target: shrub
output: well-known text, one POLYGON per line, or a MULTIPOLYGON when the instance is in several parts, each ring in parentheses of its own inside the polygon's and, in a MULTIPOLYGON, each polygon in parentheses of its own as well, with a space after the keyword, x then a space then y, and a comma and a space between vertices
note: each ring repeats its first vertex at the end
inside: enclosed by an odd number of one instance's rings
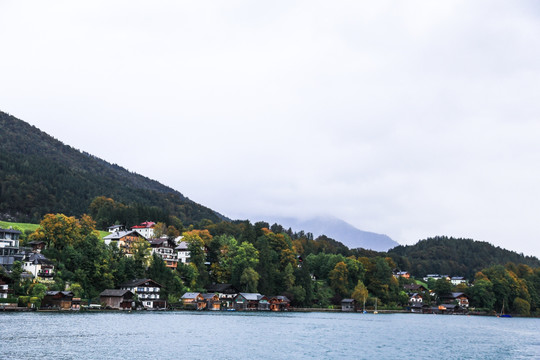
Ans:
POLYGON ((524 316, 529 316, 530 314, 530 306, 529 302, 524 299, 517 297, 516 297, 513 304, 514 311, 518 314, 524 316))

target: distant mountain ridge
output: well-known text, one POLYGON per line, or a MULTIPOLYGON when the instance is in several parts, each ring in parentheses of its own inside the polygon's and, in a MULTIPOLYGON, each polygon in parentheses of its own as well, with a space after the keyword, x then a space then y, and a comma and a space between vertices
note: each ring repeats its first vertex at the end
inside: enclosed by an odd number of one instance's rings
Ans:
POLYGON ((516 252, 497 247, 487 242, 441 236, 418 241, 415 245, 398 246, 388 251, 388 255, 394 260, 400 269, 408 271, 415 277, 422 277, 428 274, 443 274, 451 276, 463 276, 469 279, 473 279, 476 272, 493 265, 505 265, 510 262, 517 264, 525 264, 532 267, 540 267, 540 260, 533 256, 525 256, 516 252))
POLYGON ((310 232, 316 237, 321 235, 325 235, 342 243, 351 249, 360 248, 369 249, 377 251, 386 251, 400 244, 393 240, 389 236, 361 230, 342 220, 334 217, 326 216, 318 216, 305 219, 286 217, 275 217, 271 219, 286 228, 291 228, 295 231, 301 231, 310 232))
POLYGON ((77 216, 87 212, 91 200, 98 196, 106 196, 123 203, 157 207, 169 214, 176 216, 185 223, 190 224, 206 219, 216 222, 227 218, 215 211, 192 201, 179 192, 156 181, 135 173, 64 144, 35 127, 6 113, 0 111, 0 219, 38 222, 45 213, 58 212, 77 216))

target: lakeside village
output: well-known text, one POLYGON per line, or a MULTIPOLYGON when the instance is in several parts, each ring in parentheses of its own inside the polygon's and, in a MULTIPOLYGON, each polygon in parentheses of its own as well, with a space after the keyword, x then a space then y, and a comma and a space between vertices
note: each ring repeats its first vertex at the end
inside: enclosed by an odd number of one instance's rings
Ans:
MULTIPOLYGON (((224 311, 287 311, 302 310, 292 308, 290 300, 284 295, 269 296, 258 293, 243 293, 231 284, 213 284, 206 287, 206 292, 185 292, 178 303, 170 304, 160 296, 162 285, 151 279, 134 279, 118 286, 114 289, 106 289, 99 294, 99 303, 84 300, 75 296, 73 291, 46 291, 40 300, 27 297, 11 298, 10 279, 7 275, 17 260, 22 264, 21 280, 30 280, 35 283, 49 285, 54 283, 55 269, 53 263, 40 252, 47 246, 44 241, 30 241, 27 247, 19 246, 20 230, 0 229, 0 266, 4 271, 0 273, 0 311, 59 310, 101 309, 106 310, 163 310, 170 309, 224 311)), ((132 256, 132 246, 138 241, 147 241, 152 253, 162 258, 166 266, 175 269, 179 263, 188 264, 190 260, 190 251, 182 236, 178 236, 172 242, 166 237, 154 238, 154 222, 145 222, 128 230, 118 225, 108 227, 109 234, 103 238, 106 245, 114 244, 123 251, 125 256, 132 256)), ((469 299, 463 292, 450 292, 440 296, 441 304, 436 306, 426 305, 423 300, 426 295, 435 298, 438 295, 419 284, 408 284, 402 286, 410 300, 404 311, 415 313, 458 314, 468 313, 469 299)), ((346 298, 341 300, 341 307, 334 310, 347 312, 360 311, 366 312, 365 297, 363 304, 354 299, 346 298)), ((453 285, 467 284, 467 280, 462 277, 450 277, 446 275, 428 274, 423 281, 445 279, 453 285)), ((394 271, 393 276, 398 279, 402 277, 408 279, 411 275, 405 271, 394 271)), ((378 312, 376 303, 370 307, 370 311, 378 312)), ((301 258, 298 266, 302 266, 301 258)))

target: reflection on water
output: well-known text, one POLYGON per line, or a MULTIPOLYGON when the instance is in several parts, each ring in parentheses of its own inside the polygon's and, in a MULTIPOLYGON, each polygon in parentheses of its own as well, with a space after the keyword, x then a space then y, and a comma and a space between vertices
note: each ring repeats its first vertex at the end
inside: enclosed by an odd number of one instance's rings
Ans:
POLYGON ((241 358, 280 359, 285 358, 366 359, 430 358, 443 359, 522 359, 540 358, 540 320, 535 319, 458 316, 398 314, 303 313, 160 312, 100 313, 0 313, 0 359, 33 359, 38 358, 71 359, 128 359, 183 358, 199 359, 218 358, 222 359, 241 358))

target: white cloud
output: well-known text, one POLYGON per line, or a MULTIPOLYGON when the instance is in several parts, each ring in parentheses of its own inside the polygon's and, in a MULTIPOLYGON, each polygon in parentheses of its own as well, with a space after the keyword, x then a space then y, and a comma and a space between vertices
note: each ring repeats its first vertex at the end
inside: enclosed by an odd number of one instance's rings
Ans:
POLYGON ((471 237, 530 254, 540 255, 535 227, 540 198, 537 188, 540 172, 535 165, 539 159, 539 87, 538 6, 533 2, 451 1, 365 2, 347 1, 331 2, 304 1, 263 4, 242 1, 193 3, 172 1, 8 2, 0 4, 0 38, 3 48, 0 68, 2 109, 35 125, 67 143, 170 185, 193 199, 230 216, 244 218, 262 215, 291 215, 330 214, 342 218, 363 229, 384 233, 405 244, 437 234, 471 237), (129 145, 108 136, 110 130, 135 140, 129 145))

